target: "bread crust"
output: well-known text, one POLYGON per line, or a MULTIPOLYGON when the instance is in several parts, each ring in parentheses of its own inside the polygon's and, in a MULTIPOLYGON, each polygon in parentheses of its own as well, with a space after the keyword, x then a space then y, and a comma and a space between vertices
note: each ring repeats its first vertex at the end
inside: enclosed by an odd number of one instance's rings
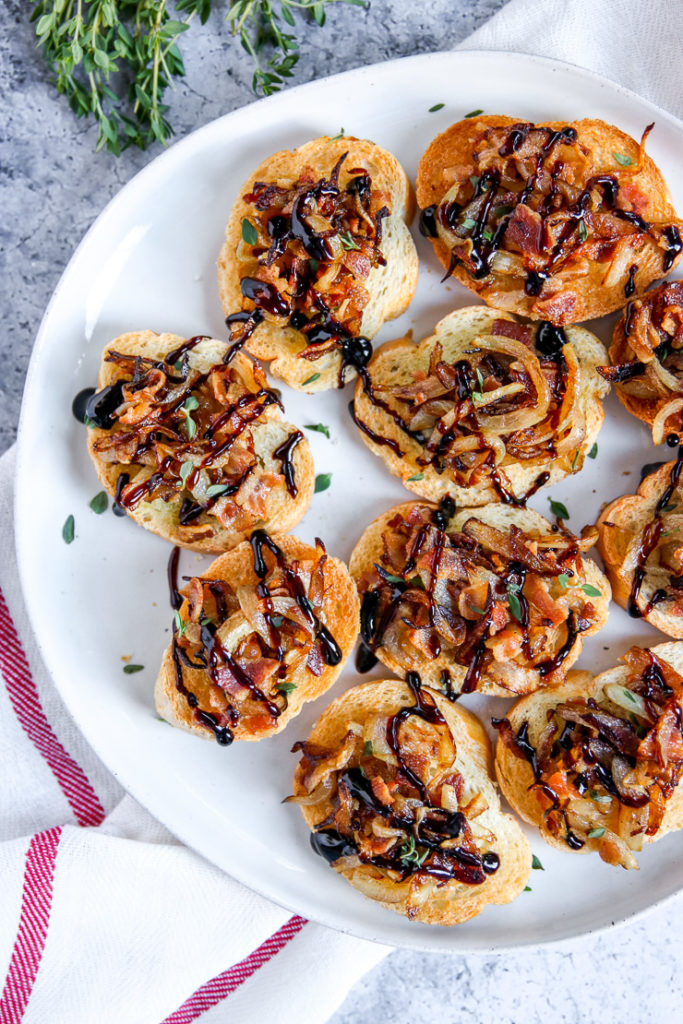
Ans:
MULTIPOLYGON (((600 263, 590 249, 580 267, 572 258, 559 260, 560 269, 551 271, 538 295, 528 295, 524 288, 524 278, 514 273, 507 276, 495 270, 476 280, 461 264, 454 268, 452 276, 488 303, 534 319, 549 320, 557 324, 575 323, 601 316, 624 306, 631 267, 635 266, 632 295, 640 296, 652 281, 659 277, 678 261, 680 253, 669 262, 664 259, 664 250, 649 235, 631 234, 619 238, 608 259, 600 263)), ((641 151, 638 143, 620 129, 601 120, 588 118, 570 122, 539 122, 535 127, 559 131, 569 127, 577 132, 578 145, 585 151, 585 164, 580 179, 572 182, 577 193, 589 180, 605 174, 616 178, 621 186, 635 186, 639 195, 630 188, 624 194, 627 211, 637 205, 637 215, 649 224, 666 223, 680 226, 666 181, 652 159, 641 151), (626 166, 614 157, 615 153, 632 163, 626 166)), ((464 183, 481 171, 471 154, 484 148, 484 130, 498 127, 507 129, 528 123, 510 116, 487 115, 463 120, 453 125, 432 141, 420 161, 417 177, 417 200, 421 210, 439 203, 454 184, 464 183)), ((447 269, 450 264, 450 249, 440 237, 432 240, 437 257, 447 269)), ((587 241, 591 245, 594 235, 589 234, 587 241)))
MULTIPOLYGON (((478 825, 495 833, 496 840, 490 848, 500 856, 500 868, 480 885, 470 885, 454 880, 433 888, 429 898, 414 911, 406 891, 409 883, 398 883, 379 875, 374 868, 365 865, 339 872, 349 883, 367 894, 367 887, 358 884, 369 877, 374 878, 375 898, 383 907, 424 923, 450 926, 464 922, 479 914, 489 904, 505 904, 515 899, 524 888, 531 870, 531 849, 523 832, 513 817, 501 811, 499 798, 492 777, 492 758, 490 742, 482 725, 474 715, 459 705, 454 705, 435 692, 429 690, 455 741, 457 756, 455 768, 464 776, 472 791, 481 793, 489 807, 476 820, 478 825)), ((362 727, 371 716, 395 714, 403 707, 415 704, 408 685, 395 680, 383 680, 358 684, 329 705, 314 725, 307 742, 332 750, 342 742, 351 722, 362 727)), ((327 815, 329 808, 324 804, 300 808, 307 825, 313 830, 327 815)), ((295 770, 293 788, 294 796, 305 796, 301 762, 295 770)))
MULTIPOLYGON (((581 327, 569 327, 564 331, 580 365, 573 416, 568 418, 567 432, 580 415, 585 419, 585 435, 567 455, 559 456, 550 451, 541 459, 516 459, 508 454, 501 464, 508 492, 520 499, 532 488, 541 474, 549 474, 544 486, 550 486, 580 470, 600 431, 604 418, 602 402, 610 387, 596 371, 606 354, 604 347, 594 335, 581 327)), ((468 485, 459 484, 450 468, 439 473, 433 462, 423 465, 419 460, 429 456, 422 444, 407 434, 384 409, 372 402, 361 379, 355 389, 354 407, 357 418, 375 434, 393 441, 404 454, 400 455, 390 446, 379 443, 361 429, 360 434, 367 447, 382 458, 390 472, 410 490, 428 500, 437 501, 449 494, 460 505, 477 506, 502 500, 501 492, 494 484, 490 474, 483 475, 479 481, 468 485)), ((474 348, 479 337, 491 335, 494 324, 501 321, 523 326, 524 321, 505 312, 480 306, 459 308, 436 324, 432 334, 417 344, 408 336, 386 343, 376 350, 367 368, 373 384, 385 388, 413 383, 415 372, 428 374, 431 355, 437 345, 441 346, 444 362, 452 366, 474 348)), ((380 396, 399 413, 403 408, 387 391, 380 396)))
MULTIPOLYGON (((227 528, 214 516, 204 516, 185 527, 179 523, 179 514, 188 491, 180 490, 178 496, 168 501, 159 498, 149 502, 141 499, 135 507, 124 509, 138 524, 176 545, 205 553, 220 553, 242 542, 256 527, 283 532, 291 529, 304 517, 314 490, 315 472, 310 446, 303 436, 292 453, 292 463, 297 492, 295 498, 289 494, 284 481, 268 493, 266 518, 250 514, 248 523, 240 529, 227 528), (211 536, 196 536, 197 527, 208 519, 213 532, 211 536)), ((98 376, 98 390, 108 386, 125 375, 116 364, 105 361, 107 353, 113 350, 125 355, 138 355, 161 361, 185 341, 177 335, 146 330, 125 333, 105 346, 98 376)), ((277 405, 266 405, 252 427, 256 452, 262 461, 262 466, 254 470, 254 476, 281 471, 271 453, 297 428, 284 421, 277 405)), ((152 474, 152 467, 107 461, 96 452, 97 441, 110 435, 110 431, 95 427, 88 429, 88 450, 99 479, 110 496, 115 498, 119 476, 126 472, 135 481, 142 482, 152 474)), ((227 349, 225 342, 207 337, 189 353, 190 366, 205 372, 212 366, 221 363, 227 349)), ((245 355, 237 352, 230 363, 249 391, 258 392, 261 385, 255 376, 254 363, 245 355)), ((241 508, 239 492, 234 500, 241 508)))
MULTIPOLYGON (((359 627, 359 602, 355 587, 346 566, 338 559, 328 555, 323 566, 324 592, 320 621, 329 629, 341 650, 342 658, 337 665, 325 664, 320 675, 316 675, 305 663, 288 669, 284 677, 278 679, 278 683, 294 684, 295 688, 287 694, 287 706, 267 731, 252 732, 240 721, 232 730, 235 740, 257 741, 280 732, 301 710, 305 703, 316 699, 328 690, 338 678, 355 643, 359 627)), ((171 644, 164 653, 155 685, 155 703, 159 715, 171 724, 202 738, 213 740, 214 734, 198 722, 185 696, 177 690, 171 644)), ((235 592, 238 587, 255 586, 260 580, 255 571, 251 544, 244 542, 216 559, 199 578, 223 581, 235 592)), ((216 705, 211 699, 211 693, 220 689, 210 682, 206 670, 196 670, 183 666, 183 679, 189 690, 200 695, 200 709, 205 702, 205 710, 215 709, 216 705)), ((273 535, 273 539, 290 561, 294 559, 305 561, 316 557, 316 550, 291 535, 273 535)), ((253 629, 247 623, 246 627, 238 624, 229 636, 222 639, 223 646, 229 651, 253 629)), ((181 618, 187 622, 188 603, 186 599, 179 611, 181 618)))
MULTIPOLYGON (((363 168, 370 173, 373 187, 391 195, 391 214, 383 222, 382 252, 387 265, 373 267, 363 284, 372 296, 363 311, 360 334, 371 339, 386 321, 397 317, 407 309, 417 286, 418 262, 416 251, 408 226, 415 212, 414 192, 406 173, 394 156, 371 141, 347 137, 336 139, 321 136, 293 150, 284 150, 267 157, 241 187, 227 222, 225 241, 217 262, 219 295, 226 316, 243 309, 240 266, 235 256, 240 241, 243 218, 248 218, 251 208, 243 198, 258 180, 288 184, 295 183, 304 167, 310 166, 322 175, 327 175, 342 155, 349 153, 341 172, 344 179, 347 168, 363 168)), ((276 317, 264 319, 256 328, 246 344, 248 351, 260 359, 270 362, 270 372, 295 389, 313 393, 338 387, 342 357, 339 349, 312 362, 297 355, 306 347, 305 336, 276 317), (319 375, 314 381, 307 382, 315 373, 319 375)), ((356 375, 350 365, 345 372, 345 383, 356 375)))
MULTIPOLYGON (((596 676, 586 671, 570 671, 565 681, 560 682, 543 691, 524 697, 515 703, 506 715, 514 731, 518 731, 525 721, 529 723, 528 739, 534 748, 547 723, 546 712, 561 703, 577 698, 601 698, 605 685, 614 684, 625 685, 630 672, 625 665, 618 665, 596 676)), ((535 781, 530 763, 517 757, 500 737, 496 743, 495 768, 498 783, 505 798, 517 814, 525 821, 538 828, 543 819, 543 810, 531 787, 535 781)), ((643 837, 646 843, 654 842, 668 833, 683 828, 683 786, 679 784, 665 805, 664 816, 659 828, 653 835, 643 837)), ((683 643, 667 642, 650 649, 661 660, 669 663, 679 674, 683 673, 683 643)), ((598 851, 599 842, 598 838, 588 838, 581 850, 571 850, 563 839, 552 835, 545 830, 540 830, 541 837, 549 845, 566 852, 585 854, 598 851)))
MULTIPOLYGON (((513 671, 510 667, 503 682, 504 668, 496 661, 482 671, 476 692, 505 698, 546 688, 564 675, 581 654, 584 636, 594 635, 606 624, 610 598, 609 582, 590 558, 582 557, 583 573, 581 581, 600 593, 590 597, 594 609, 592 624, 583 632, 579 632, 570 650, 559 669, 543 676, 535 668, 523 668, 516 663, 513 671)), ((471 660, 460 664, 445 652, 430 660, 419 656, 417 651, 395 653, 380 644, 372 649, 379 660, 400 677, 405 677, 409 671, 418 671, 425 685, 442 690, 442 673, 448 672, 453 693, 461 692, 471 660)), ((526 508, 513 508, 499 504, 456 511, 447 522, 446 532, 458 532, 471 517, 506 532, 513 523, 529 537, 551 534, 551 524, 537 512, 526 508)), ((350 557, 349 568, 362 596, 361 579, 382 559, 383 545, 382 535, 388 530, 388 523, 397 515, 405 520, 415 508, 436 510, 439 506, 411 501, 395 506, 375 519, 361 536, 350 557)))
MULTIPOLYGON (((667 506, 670 510, 656 516, 657 504, 670 485, 679 462, 673 461, 661 466, 641 482, 635 494, 621 496, 605 506, 598 519, 599 536, 597 546, 612 588, 614 598, 620 606, 628 610, 638 561, 638 554, 646 527, 657 518, 662 520, 661 533, 672 535, 681 514, 670 507, 677 504, 679 509, 683 498, 683 491, 680 485, 676 484, 667 506)), ((642 617, 658 629, 676 639, 683 639, 683 605, 679 605, 675 591, 673 605, 668 601, 648 608, 652 596, 659 588, 668 586, 668 577, 677 573, 671 568, 667 569, 651 554, 646 561, 646 571, 637 595, 638 606, 642 617)), ((675 547, 675 539, 669 542, 675 547)))

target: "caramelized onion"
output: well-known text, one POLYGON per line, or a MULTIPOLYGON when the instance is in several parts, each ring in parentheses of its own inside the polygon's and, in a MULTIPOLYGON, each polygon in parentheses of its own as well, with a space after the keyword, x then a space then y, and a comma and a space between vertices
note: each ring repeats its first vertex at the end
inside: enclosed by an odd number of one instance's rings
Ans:
POLYGON ((484 430, 502 434, 506 434, 532 426, 542 420, 546 414, 551 398, 550 388, 541 370, 538 358, 526 345, 514 339, 503 336, 486 335, 478 337, 473 347, 507 354, 520 363, 535 393, 530 406, 499 415, 491 415, 479 412, 477 403, 475 409, 478 421, 484 430))
MULTIPOLYGON (((657 413, 652 424, 652 432, 653 440, 656 445, 662 444, 666 436, 670 429, 667 429, 667 421, 673 416, 680 413, 683 408, 683 398, 674 398, 663 406, 657 413)), ((675 390, 680 386, 676 380, 675 390)))

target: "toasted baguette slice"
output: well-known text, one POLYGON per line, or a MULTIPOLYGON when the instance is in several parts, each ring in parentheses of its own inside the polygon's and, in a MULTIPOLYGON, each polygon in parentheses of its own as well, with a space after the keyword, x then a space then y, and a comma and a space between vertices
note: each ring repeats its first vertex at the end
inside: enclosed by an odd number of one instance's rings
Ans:
MULTIPOLYGON (((630 808, 611 794, 589 764, 583 774, 586 791, 581 798, 574 784, 579 773, 562 767, 558 756, 550 758, 547 769, 539 769, 538 780, 549 788, 544 791, 534 785, 535 777, 530 761, 514 749, 514 738, 526 723, 527 729, 522 735, 539 758, 539 749, 551 750, 549 738, 542 744, 541 737, 548 732, 550 721, 555 722, 557 735, 562 732, 566 721, 562 715, 553 718, 556 709, 567 702, 584 702, 590 699, 602 710, 622 720, 629 734, 633 720, 641 733, 632 740, 644 752, 652 748, 649 759, 654 787, 658 790, 656 779, 665 782, 652 755, 656 730, 647 724, 649 720, 641 715, 642 697, 632 691, 634 673, 626 663, 595 676, 585 671, 570 671, 565 681, 518 701, 507 714, 507 720, 498 725, 501 730, 496 749, 496 774, 504 795, 515 811, 526 821, 540 829, 541 836, 548 844, 564 851, 586 853, 598 851, 608 863, 637 868, 632 851, 640 849, 640 844, 653 842, 669 832, 683 827, 683 786, 677 784, 664 804, 661 819, 651 834, 644 832, 642 822, 634 823, 630 817, 630 808), (553 816, 547 814, 553 803, 550 791, 555 793, 562 808, 568 808, 568 822, 561 819, 561 827, 553 832, 553 816), (622 831, 627 841, 624 847, 615 837, 619 813, 624 821, 622 831), (648 730, 653 738, 646 740, 648 730), (637 716, 628 708, 636 708, 637 716), (583 845, 574 842, 572 835, 583 845)), ((635 648, 624 657, 636 656, 637 663, 648 661, 651 654, 658 660, 657 672, 663 667, 669 684, 672 680, 668 665, 678 674, 683 673, 683 644, 670 642, 653 647, 650 651, 635 648)), ((678 690, 670 710, 658 719, 662 728, 674 713, 673 704, 683 708, 683 697, 678 680, 673 680, 678 690)), ((616 750, 604 730, 601 741, 605 766, 616 750)), ((598 726, 586 729, 586 734, 597 736, 598 726)), ((627 765, 641 764, 641 753, 636 762, 631 757, 627 765)), ((575 748, 567 754, 569 764, 575 748)), ((571 733, 563 742, 570 743, 571 733)), ((630 786, 635 784, 628 775, 630 786)))
MULTIPOLYGON (((331 342, 310 345, 305 334, 289 325, 289 315, 274 315, 261 305, 264 316, 245 344, 252 354, 271 363, 270 372, 294 388, 312 393, 340 386, 355 375, 353 354, 344 357, 342 346, 346 336, 372 338, 386 321, 404 313, 416 289, 418 270, 417 255, 408 226, 415 209, 413 190, 407 175, 394 156, 372 142, 349 137, 338 139, 323 137, 311 141, 292 151, 281 151, 265 159, 243 185, 227 222, 225 243, 218 258, 218 284, 222 304, 227 317, 246 309, 255 309, 254 302, 242 296, 241 279, 256 276, 275 283, 291 309, 319 322, 321 315, 309 300, 317 291, 329 305, 334 323, 330 327, 331 342), (382 219, 379 249, 385 262, 377 261, 367 273, 369 265, 346 266, 347 282, 339 296, 329 295, 323 277, 348 256, 363 257, 355 247, 360 237, 351 230, 330 236, 335 253, 333 261, 318 259, 314 273, 315 290, 293 297, 293 284, 277 274, 283 264, 277 259, 267 267, 258 264, 254 249, 243 237, 243 221, 261 227, 260 249, 264 254, 270 241, 261 222, 279 213, 280 198, 260 212, 245 196, 251 195, 256 183, 263 182, 288 190, 295 186, 303 174, 310 184, 330 177, 336 164, 346 153, 337 182, 344 193, 349 182, 365 173, 371 177, 371 210, 388 207, 391 213, 382 219), (349 318, 342 305, 349 296, 349 289, 360 288, 367 293, 359 302, 362 315, 349 318), (335 333, 335 324, 346 328, 335 333)), ((311 259, 300 242, 288 241, 288 250, 302 262, 311 259)), ((291 199, 282 212, 291 227, 291 199)), ((361 221, 361 228, 367 230, 368 221, 361 221)))
POLYGON ((628 304, 625 311, 616 323, 609 353, 612 366, 604 368, 600 371, 606 380, 615 382, 618 399, 626 409, 652 428, 654 444, 661 444, 668 435, 683 433, 683 371, 679 360, 683 343, 683 281, 667 282, 628 304))
MULTIPOLYGON (((396 771, 397 760, 385 741, 389 719, 417 703, 410 687, 393 679, 357 685, 332 703, 319 718, 306 742, 295 746, 305 753, 294 774, 293 797, 306 799, 312 790, 330 786, 321 801, 300 808, 307 824, 314 833, 321 827, 322 837, 312 836, 313 849, 331 835, 345 856, 335 858, 329 844, 321 849, 336 870, 363 894, 411 920, 447 926, 462 923, 479 914, 488 904, 508 904, 523 890, 531 869, 531 849, 517 821, 503 813, 492 777, 491 746, 482 725, 474 715, 432 691, 421 691, 418 699, 437 712, 441 722, 432 725, 412 715, 405 718, 398 731, 399 751, 427 785, 420 806, 449 809, 436 811, 436 818, 445 822, 440 834, 447 845, 466 844, 479 859, 479 867, 468 867, 476 883, 453 877, 445 881, 428 873, 434 858, 413 827, 400 827, 381 858, 397 865, 398 875, 380 863, 360 863, 354 853, 358 840, 349 823, 342 829, 343 810, 337 812, 333 826, 323 825, 339 807, 339 783, 344 773, 355 772, 368 796, 362 803, 353 799, 353 805, 362 822, 361 833, 370 834, 372 820, 383 827, 396 825, 392 818, 398 795, 415 799, 420 792, 396 771), (412 858, 402 860, 400 851, 413 850, 412 858), (458 830, 446 826, 459 820, 458 830), (372 800, 382 813, 373 811, 372 800)), ((404 812, 416 813, 401 801, 404 812)), ((448 853, 439 854, 449 864, 448 853)))
POLYGON ((575 323, 603 315, 623 306, 629 296, 642 294, 650 283, 668 271, 680 259, 680 227, 668 187, 655 163, 644 153, 645 131, 641 145, 616 127, 597 119, 530 124, 508 116, 477 116, 454 124, 431 143, 420 162, 417 179, 417 198, 437 256, 458 281, 495 307, 558 324, 575 323))
POLYGON ((359 625, 358 596, 345 564, 327 555, 319 541, 314 548, 290 535, 276 535, 264 541, 259 554, 247 541, 215 560, 201 577, 191 580, 179 612, 181 626, 175 625, 173 641, 164 654, 154 693, 158 712, 167 722, 201 737, 229 745, 233 739, 255 741, 280 732, 299 712, 305 702, 314 700, 330 688, 342 670, 357 637, 359 625), (293 597, 299 584, 317 622, 306 629, 307 615, 302 612, 293 597), (244 674, 261 692, 260 698, 244 685, 244 674), (265 575, 257 574, 258 558, 264 558, 265 575), (281 566, 270 550, 269 543, 283 557, 281 566), (201 666, 202 656, 210 667, 215 660, 215 670, 201 666), (199 626, 202 619, 213 624, 208 629, 199 626), (287 585, 287 574, 299 583, 287 585), (260 592, 265 583, 269 596, 260 592), (198 667, 188 666, 187 658, 198 667))
MULTIPOLYGON (((313 492, 315 473, 309 444, 296 427, 282 420, 274 392, 268 390, 263 371, 242 353, 236 353, 229 364, 231 382, 219 401, 213 380, 227 380, 223 358, 228 350, 224 342, 206 337, 185 353, 191 377, 199 377, 195 387, 185 386, 192 408, 186 408, 172 397, 183 384, 167 384, 163 392, 173 411, 161 419, 168 429, 159 435, 159 456, 153 442, 139 462, 137 453, 159 422, 142 401, 143 392, 136 388, 141 414, 128 424, 114 418, 109 429, 92 428, 88 432, 88 450, 103 486, 137 523, 177 545, 208 553, 220 553, 243 541, 256 527, 285 531, 296 525, 306 512, 313 492), (235 439, 217 459, 212 460, 195 484, 191 475, 183 480, 180 467, 189 460, 197 465, 232 434, 235 439), (152 499, 136 490, 149 481, 170 450, 174 457, 161 482, 162 492, 152 499), (212 438, 206 429, 241 399, 242 403, 212 438), (180 522, 186 501, 208 509, 184 522, 180 522), (289 461, 276 457, 275 452, 296 434, 289 461), (205 491, 224 482, 237 491, 213 497, 205 491), (133 438, 132 445, 115 446, 116 439, 123 435, 133 438), (285 474, 292 473, 289 486, 285 474), (122 487, 124 473, 128 483, 122 487)), ((177 371, 164 360, 184 343, 183 337, 140 330, 123 335, 106 345, 98 378, 99 390, 130 379, 136 357, 149 361, 143 371, 155 364, 174 377, 177 371), (130 367, 108 359, 113 352, 126 357, 130 367)))
POLYGON ((643 479, 635 494, 621 496, 605 506, 598 520, 599 536, 597 546, 612 586, 614 599, 634 617, 642 617, 658 629, 676 639, 683 639, 683 594, 672 581, 679 579, 683 570, 678 555, 683 543, 683 520, 681 513, 683 498, 683 483, 680 479, 682 459, 662 465, 643 479))
POLYGON ((425 503, 409 502, 394 507, 377 518, 364 532, 351 555, 350 569, 362 599, 361 634, 364 642, 382 663, 401 676, 416 670, 426 684, 453 696, 473 690, 502 697, 530 693, 561 679, 580 654, 584 636, 593 635, 606 624, 610 597, 610 585, 593 561, 576 553, 590 545, 591 538, 581 542, 570 534, 553 533, 550 522, 533 510, 497 505, 454 511, 425 503), (524 603, 529 607, 529 654, 523 642, 524 603), (520 591, 519 564, 536 568, 527 568, 520 591))
POLYGON ((415 346, 410 336, 384 344, 374 353, 364 377, 357 383, 354 404, 355 420, 368 447, 384 460, 391 473, 418 495, 436 501, 450 494, 458 504, 472 506, 524 496, 541 481, 549 486, 580 470, 597 437, 604 418, 602 400, 609 388, 597 372, 606 349, 594 335, 580 327, 561 329, 526 322, 500 311, 476 306, 458 309, 437 323, 433 334, 415 346), (508 397, 504 417, 497 414, 500 404, 487 411, 486 392, 499 393, 501 379, 492 379, 493 359, 506 382, 512 365, 515 382, 507 386, 521 388, 521 394, 508 397), (503 421, 523 416, 522 429, 510 430, 503 421), (408 432, 414 416, 421 436, 408 432), (558 377, 551 390, 546 378, 558 377), (535 432, 544 439, 539 444, 531 435, 535 432))

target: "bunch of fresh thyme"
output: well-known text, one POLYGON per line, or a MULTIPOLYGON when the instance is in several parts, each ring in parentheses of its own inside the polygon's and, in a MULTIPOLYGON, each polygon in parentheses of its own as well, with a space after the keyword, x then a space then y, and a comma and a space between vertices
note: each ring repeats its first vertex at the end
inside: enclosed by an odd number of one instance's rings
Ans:
MULTIPOLYGON (((67 97, 72 109, 79 118, 93 114, 99 126, 97 149, 106 148, 117 155, 130 144, 144 149, 155 140, 165 144, 174 131, 166 116, 169 107, 163 102, 165 91, 173 79, 186 73, 177 42, 195 17, 205 24, 212 9, 212 0, 177 0, 171 13, 168 0, 31 0, 38 42, 55 77, 56 88, 67 97)), ((254 91, 268 95, 278 90, 291 75, 299 57, 297 37, 286 29, 295 25, 294 11, 303 12, 315 25, 324 25, 326 4, 339 2, 366 7, 366 0, 236 0, 229 8, 226 21, 256 64, 252 84, 254 91)))

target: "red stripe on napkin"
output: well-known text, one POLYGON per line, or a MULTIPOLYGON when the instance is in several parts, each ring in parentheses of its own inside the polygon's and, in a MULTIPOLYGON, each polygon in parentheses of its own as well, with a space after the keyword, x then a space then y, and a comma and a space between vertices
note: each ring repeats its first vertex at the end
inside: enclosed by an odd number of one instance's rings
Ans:
POLYGON ((246 958, 203 985, 180 1007, 164 1020, 161 1024, 187 1024, 215 1005, 239 987, 260 968, 271 959, 298 934, 307 922, 299 916, 293 916, 276 932, 266 940, 246 958))
POLYGON ((81 827, 99 825, 105 817, 105 812, 85 773, 67 752, 54 733, 46 717, 20 640, 3 594, 0 589, 0 667, 5 679, 7 692, 16 715, 23 729, 48 764, 81 827))
POLYGON ((60 826, 38 834, 33 837, 27 851, 19 926, 0 1003, 0 1024, 18 1024, 22 1018, 38 972, 48 927, 52 898, 54 871, 61 830, 60 826))

